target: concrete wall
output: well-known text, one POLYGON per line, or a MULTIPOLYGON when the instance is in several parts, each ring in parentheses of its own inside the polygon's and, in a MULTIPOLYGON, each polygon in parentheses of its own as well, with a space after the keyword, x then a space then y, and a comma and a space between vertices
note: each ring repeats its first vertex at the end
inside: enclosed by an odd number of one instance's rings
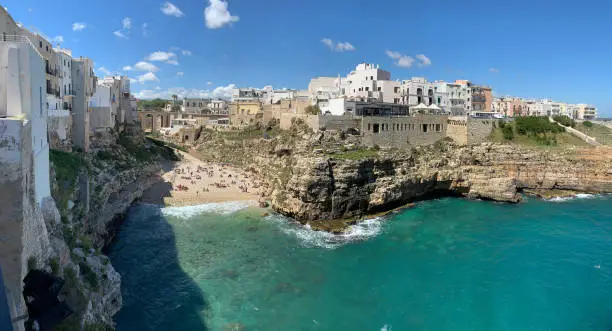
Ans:
POLYGON ((362 143, 371 146, 377 145, 383 147, 391 147, 404 148, 410 146, 430 145, 446 137, 446 132, 448 116, 444 115, 422 115, 424 116, 406 117, 362 117, 362 124, 361 128, 362 136, 362 143))
MULTIPOLYGON (((36 201, 36 185, 35 164, 36 154, 32 149, 32 121, 16 118, 0 119, 0 188, 0 236, 3 240, 0 244, 0 260, 11 317, 17 317, 27 312, 22 297, 22 280, 27 272, 27 262, 29 258, 34 258, 39 265, 48 259, 50 251, 49 238, 38 201, 36 201)), ((12 326, 17 330, 22 330, 23 324, 16 323, 12 326)))
POLYGON ((79 148, 85 152, 87 152, 89 148, 89 121, 88 104, 87 99, 89 90, 87 80, 88 69, 85 62, 73 59, 72 64, 73 90, 74 88, 75 95, 73 99, 73 105, 72 118, 73 122, 72 133, 73 146, 79 148))
POLYGON ((72 126, 72 117, 68 116, 55 117, 51 116, 53 117, 48 117, 48 126, 49 144, 51 149, 66 151, 68 152, 72 150, 72 136, 71 132, 72 126))
POLYGON ((93 132, 98 129, 105 128, 113 128, 115 124, 112 118, 111 113, 111 109, 110 105, 105 107, 91 107, 89 114, 89 121, 90 131, 93 132))

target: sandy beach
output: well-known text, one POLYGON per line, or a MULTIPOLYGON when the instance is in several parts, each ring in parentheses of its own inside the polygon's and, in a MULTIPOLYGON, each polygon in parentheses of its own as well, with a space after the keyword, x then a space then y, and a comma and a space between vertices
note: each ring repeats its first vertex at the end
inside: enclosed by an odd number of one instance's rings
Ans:
POLYGON ((176 151, 181 154, 182 158, 181 162, 169 163, 164 168, 164 172, 159 181, 143 193, 141 201, 147 203, 152 203, 167 206, 186 206, 217 202, 236 201, 252 201, 255 206, 260 196, 261 182, 241 169, 224 164, 204 162, 184 152, 176 151))

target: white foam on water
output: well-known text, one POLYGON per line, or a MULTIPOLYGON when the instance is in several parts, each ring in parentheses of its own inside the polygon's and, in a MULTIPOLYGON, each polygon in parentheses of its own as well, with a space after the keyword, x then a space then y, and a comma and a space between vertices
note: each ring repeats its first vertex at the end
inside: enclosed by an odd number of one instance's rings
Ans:
POLYGON ((181 218, 190 218, 203 213, 230 214, 242 209, 244 209, 252 205, 252 202, 246 201, 231 201, 233 202, 211 203, 191 206, 177 207, 167 207, 161 209, 163 215, 181 218))
POLYGON ((381 330, 379 331, 391 331, 391 326, 386 324, 381 328, 381 330))
POLYGON ((278 224, 284 233, 298 238, 303 245, 310 247, 318 247, 330 249, 334 249, 351 242, 359 241, 368 239, 377 235, 382 231, 382 224, 383 220, 379 218, 368 219, 351 226, 342 234, 334 234, 322 231, 315 231, 308 225, 302 225, 278 215, 271 215, 266 218, 278 224))
POLYGON ((591 199, 596 198, 600 195, 592 194, 579 193, 574 196, 570 197, 556 197, 549 199, 548 200, 548 201, 555 202, 561 202, 573 200, 578 199, 591 199))

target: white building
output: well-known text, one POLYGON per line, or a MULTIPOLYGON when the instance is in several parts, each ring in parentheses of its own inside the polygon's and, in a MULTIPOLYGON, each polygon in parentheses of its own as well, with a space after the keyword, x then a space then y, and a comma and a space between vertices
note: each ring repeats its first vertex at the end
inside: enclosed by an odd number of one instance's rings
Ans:
POLYGON ((199 114, 204 112, 208 108, 208 104, 212 101, 210 98, 184 98, 181 102, 181 111, 187 113, 197 113, 199 114))
POLYGON ((207 105, 207 106, 213 114, 229 114, 227 101, 223 100, 211 100, 207 105))
POLYGON ((20 138, 26 140, 29 148, 22 150, 32 150, 32 155, 35 197, 37 202, 41 203, 44 198, 50 196, 49 166, 49 146, 47 136, 47 113, 44 101, 46 95, 45 63, 42 56, 26 37, 16 36, 9 42, 0 42, 0 118, 13 118, 19 121, 25 121, 21 126, 30 125, 32 129, 21 131, 29 136, 20 138))
POLYGON ((391 76, 390 72, 380 69, 378 65, 364 63, 358 64, 355 70, 350 72, 342 83, 341 89, 343 89, 345 95, 353 99, 364 101, 396 103, 399 102, 398 94, 399 92, 399 82, 395 82, 391 81, 391 76))

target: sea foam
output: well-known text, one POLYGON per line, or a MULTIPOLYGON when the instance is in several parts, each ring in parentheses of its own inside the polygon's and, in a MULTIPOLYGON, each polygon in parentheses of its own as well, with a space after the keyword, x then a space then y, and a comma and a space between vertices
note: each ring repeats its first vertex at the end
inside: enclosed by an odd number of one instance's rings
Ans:
POLYGON ((376 236, 382 231, 382 226, 383 220, 379 218, 368 219, 360 222, 354 225, 349 226, 345 232, 341 234, 334 234, 322 231, 315 231, 308 225, 302 225, 296 222, 293 222, 288 219, 278 215, 272 215, 265 218, 278 224, 281 229, 284 233, 298 238, 301 244, 310 247, 319 247, 333 249, 351 242, 363 240, 376 236))
POLYGON ((597 197, 600 195, 579 193, 574 196, 570 197, 555 197, 548 200, 548 201, 555 202, 561 202, 573 200, 578 199, 592 199, 597 197))
POLYGON ((191 206, 177 207, 167 207, 161 209, 163 215, 181 218, 190 218, 203 213, 230 214, 242 209, 246 208, 252 205, 252 203, 248 201, 231 201, 233 202, 211 203, 191 206))

